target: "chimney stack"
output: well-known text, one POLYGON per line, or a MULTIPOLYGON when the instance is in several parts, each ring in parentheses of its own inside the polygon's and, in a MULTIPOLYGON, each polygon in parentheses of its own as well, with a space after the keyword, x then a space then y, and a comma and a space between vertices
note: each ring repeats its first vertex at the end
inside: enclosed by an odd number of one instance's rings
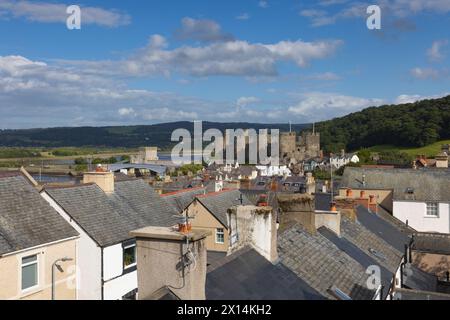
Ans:
POLYGON ((258 207, 254 206, 234 206, 228 210, 230 225, 230 237, 233 239, 238 239, 232 245, 230 252, 238 250, 246 245, 250 245, 259 253, 272 263, 278 259, 277 248, 277 213, 269 206, 262 206, 258 207))
POLYGON ((103 171, 88 172, 84 173, 83 178, 83 182, 84 184, 89 183, 94 183, 106 193, 108 194, 114 192, 114 173, 110 172, 106 172, 102 170, 103 171))
POLYGON ((159 298, 157 293, 166 288, 173 292, 176 296, 182 300, 206 300, 205 292, 207 265, 207 259, 205 239, 212 232, 203 230, 198 230, 194 229, 187 234, 179 232, 172 228, 156 227, 147 227, 130 232, 131 236, 136 237, 138 281, 139 300, 150 300, 159 298))
POLYGON ((335 202, 332 207, 331 205, 330 211, 315 211, 314 196, 306 194, 281 194, 277 196, 279 204, 283 211, 282 220, 281 225, 287 225, 291 223, 300 223, 306 230, 312 234, 316 233, 318 228, 325 226, 340 236, 340 229, 341 213, 337 210, 335 202))

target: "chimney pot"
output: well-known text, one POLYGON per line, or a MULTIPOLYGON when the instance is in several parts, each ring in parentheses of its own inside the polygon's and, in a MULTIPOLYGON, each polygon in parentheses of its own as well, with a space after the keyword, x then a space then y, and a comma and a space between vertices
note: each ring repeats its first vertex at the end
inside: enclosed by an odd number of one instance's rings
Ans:
POLYGON ((362 190, 360 192, 360 198, 365 198, 365 192, 366 191, 362 190))
POLYGON ((330 211, 333 212, 337 212, 336 204, 335 202, 331 202, 330 205, 330 211))
POLYGON ((353 196, 353 191, 350 187, 348 190, 347 188, 346 195, 349 199, 350 198, 353 196))

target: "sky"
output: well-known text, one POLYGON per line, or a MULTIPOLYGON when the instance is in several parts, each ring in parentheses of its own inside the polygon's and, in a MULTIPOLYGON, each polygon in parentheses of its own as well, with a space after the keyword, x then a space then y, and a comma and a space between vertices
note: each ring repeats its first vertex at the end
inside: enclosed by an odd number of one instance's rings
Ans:
POLYGON ((219 0, 83 1, 77 2, 0 0, 0 129, 39 128, 43 127, 128 125, 197 120, 222 122, 307 123, 326 120, 377 105, 403 103, 444 96, 450 93, 450 0, 378 0, 362 1, 340 0, 297 1, 283 0, 219 0), (371 30, 367 27, 368 5, 378 5, 381 10, 381 30, 371 30), (69 29, 66 24, 69 14, 65 12, 69 5, 78 5, 81 11, 81 29, 69 29))

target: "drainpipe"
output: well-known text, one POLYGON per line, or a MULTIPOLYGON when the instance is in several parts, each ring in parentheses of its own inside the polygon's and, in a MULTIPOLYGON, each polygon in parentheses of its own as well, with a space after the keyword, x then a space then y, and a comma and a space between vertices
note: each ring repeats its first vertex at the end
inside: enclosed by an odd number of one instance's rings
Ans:
POLYGON ((104 300, 104 257, 104 251, 102 246, 101 248, 101 300, 104 300))

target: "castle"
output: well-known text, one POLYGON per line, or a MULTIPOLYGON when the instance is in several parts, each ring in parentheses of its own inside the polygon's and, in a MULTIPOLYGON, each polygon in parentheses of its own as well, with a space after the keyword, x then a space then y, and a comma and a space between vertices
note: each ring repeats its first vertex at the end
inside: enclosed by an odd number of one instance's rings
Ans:
POLYGON ((321 157, 320 140, 320 133, 314 132, 304 132, 298 137, 296 132, 285 132, 280 134, 280 158, 281 162, 290 163, 297 163, 301 161, 313 158, 321 157))

